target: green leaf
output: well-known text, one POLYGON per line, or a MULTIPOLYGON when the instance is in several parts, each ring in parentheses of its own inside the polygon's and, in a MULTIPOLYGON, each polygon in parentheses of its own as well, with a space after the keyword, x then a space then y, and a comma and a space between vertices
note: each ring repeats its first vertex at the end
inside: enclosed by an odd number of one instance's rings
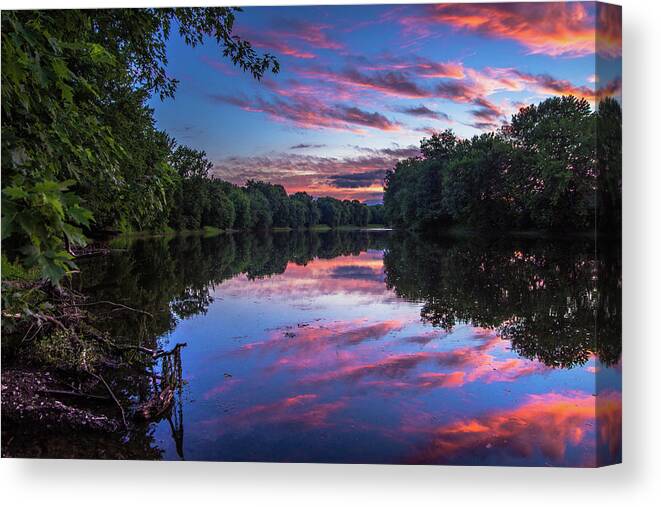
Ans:
POLYGON ((85 246, 87 243, 87 239, 80 228, 64 223, 62 227, 65 234, 69 241, 73 244, 77 246, 85 246))
POLYGON ((58 82, 57 85, 61 92, 62 99, 69 103, 69 104, 73 103, 73 91, 72 87, 63 82, 58 82))
POLYGON ((69 78, 71 73, 63 59, 59 58, 54 58, 52 61, 51 66, 55 74, 58 78, 63 79, 69 78))
POLYGON ((41 193, 47 193, 60 192, 62 183, 52 180, 44 180, 39 182, 34 185, 34 191, 41 193))
POLYGON ((94 43, 90 45, 90 56, 91 60, 95 63, 99 63, 108 64, 114 63, 114 57, 102 46, 98 44, 94 43))
POLYGON ((2 190, 3 194, 4 194, 10 198, 15 200, 22 199, 26 199, 29 195, 24 188, 16 186, 9 186, 2 190))
POLYGON ((58 285, 60 281, 66 274, 66 270, 61 263, 41 255, 38 259, 38 264, 44 277, 52 282, 53 284, 58 285))
POLYGON ((89 226, 90 222, 93 221, 93 215, 91 211, 81 206, 76 205, 66 209, 69 216, 75 223, 86 226, 89 226))
POLYGON ((1 222, 1 239, 4 240, 8 238, 13 234, 14 230, 14 216, 7 213, 3 211, 1 222))

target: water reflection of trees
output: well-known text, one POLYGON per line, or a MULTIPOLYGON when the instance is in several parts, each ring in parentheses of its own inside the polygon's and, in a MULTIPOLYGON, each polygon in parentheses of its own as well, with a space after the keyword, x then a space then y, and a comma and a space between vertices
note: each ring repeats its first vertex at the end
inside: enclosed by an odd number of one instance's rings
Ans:
POLYGON ((122 303, 149 313, 123 312, 120 317, 116 312, 98 315, 102 320, 100 326, 105 327, 118 342, 127 341, 155 348, 157 338, 173 330, 179 320, 205 313, 213 300, 211 289, 224 281, 242 273, 252 280, 283 273, 290 262, 303 266, 315 258, 331 258, 343 255, 356 255, 370 248, 385 248, 386 235, 364 231, 331 231, 323 233, 304 232, 224 235, 207 238, 196 235, 134 241, 124 245, 122 251, 83 264, 79 282, 80 288, 94 300, 107 300, 122 303))
MULTIPOLYGON (((486 242, 477 240, 431 241, 410 235, 357 231, 332 231, 325 233, 308 232, 222 235, 208 239, 197 235, 135 241, 122 245, 123 250, 82 264, 78 285, 93 300, 114 301, 149 313, 125 312, 113 307, 95 307, 102 327, 119 343, 139 344, 152 348, 166 345, 157 342, 174 330, 178 321, 207 312, 213 300, 213 287, 241 274, 252 280, 283 273, 290 262, 303 266, 314 259, 358 254, 369 249, 383 249, 386 285, 401 297, 423 303, 420 317, 431 324, 448 329, 462 322, 498 330, 521 356, 538 359, 552 367, 568 367, 583 364, 593 352, 606 364, 617 363, 621 349, 621 266, 619 249, 611 245, 595 249, 593 241, 506 240, 486 242)), ((153 429, 146 426, 144 434, 133 434, 124 452, 132 457, 158 458, 161 454, 153 439, 153 429)), ((184 456, 182 394, 179 388, 172 408, 166 415, 178 455, 184 456)), ((147 401, 154 391, 149 378, 127 371, 123 389, 140 402, 147 401)), ((182 364, 171 365, 180 374, 182 364)))
POLYGON ((402 297, 424 303, 421 312, 421 319, 448 330, 460 322, 468 322, 476 326, 498 329, 503 338, 510 340, 513 348, 524 357, 538 359, 550 366, 569 367, 585 363, 591 353, 595 353, 604 364, 613 364, 619 360, 621 349, 621 266, 619 246, 600 244, 595 255, 595 243, 589 240, 559 241, 538 240, 468 241, 423 241, 413 236, 400 236, 390 241, 384 259, 387 285, 402 297))
MULTIPOLYGON (((116 344, 142 345, 154 349, 165 345, 158 342, 175 328, 178 321, 206 312, 213 301, 212 289, 224 281, 241 274, 252 280, 283 273, 291 261, 302 266, 316 258, 331 258, 343 255, 356 255, 370 248, 385 248, 385 235, 363 231, 331 231, 323 233, 303 232, 223 235, 207 238, 197 235, 130 241, 116 245, 117 251, 103 257, 97 257, 81 262, 81 272, 74 283, 93 301, 113 301, 141 311, 123 311, 120 307, 99 305, 90 307, 98 319, 98 327, 110 334, 116 344)), ((122 370, 117 382, 121 389, 140 406, 167 389, 174 388, 174 401, 170 410, 160 416, 167 421, 178 456, 184 457, 184 429, 180 355, 164 357, 149 372, 137 372, 130 369, 122 370)), ((158 459, 163 454, 156 446, 153 436, 153 428, 145 425, 144 432, 134 431, 125 442, 126 449, 118 451, 113 441, 114 436, 93 436, 90 441, 98 440, 102 448, 85 446, 84 442, 72 443, 70 438, 57 438, 73 447, 71 456, 88 457, 119 457, 158 459)))
POLYGON ((617 362, 621 349, 621 256, 619 245, 600 245, 596 250, 593 240, 554 241, 541 239, 502 239, 497 241, 459 240, 422 240, 416 236, 401 234, 394 235, 363 231, 331 231, 324 233, 307 232, 222 235, 211 238, 192 236, 136 241, 125 246, 125 251, 98 259, 83 268, 80 284, 94 299, 115 301, 147 311, 154 317, 132 312, 108 314, 104 324, 115 339, 155 347, 157 338, 173 330, 178 320, 205 313, 212 301, 211 288, 239 274, 255 279, 283 273, 290 261, 303 266, 315 258, 332 258, 343 255, 356 255, 368 249, 385 249, 384 263, 387 285, 401 297, 422 302, 421 318, 433 325, 448 329, 461 322, 497 329, 522 356, 539 359, 551 366, 567 367, 584 363, 592 351, 606 364, 617 362))

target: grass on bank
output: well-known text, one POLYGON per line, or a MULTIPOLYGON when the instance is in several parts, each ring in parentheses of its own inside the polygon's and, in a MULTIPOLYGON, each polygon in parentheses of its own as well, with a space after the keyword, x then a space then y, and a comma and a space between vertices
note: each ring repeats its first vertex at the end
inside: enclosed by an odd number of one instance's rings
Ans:
MULTIPOLYGON (((201 234, 207 237, 214 236, 225 233, 241 232, 245 232, 244 230, 234 229, 222 229, 210 226, 205 226, 201 229, 185 229, 177 230, 168 226, 160 230, 144 230, 142 231, 128 230, 120 232, 111 242, 123 239, 140 239, 160 237, 168 237, 201 234)), ((312 227, 297 229, 301 231, 322 232, 326 232, 331 230, 350 231, 370 229, 381 229, 389 227, 382 224, 371 224, 364 226, 360 226, 348 225, 333 227, 324 224, 320 224, 312 227)), ((270 232, 290 232, 298 230, 290 227, 273 227, 268 230, 270 232)))
POLYGON ((1 263, 0 272, 2 280, 26 281, 35 281, 39 279, 39 270, 35 267, 28 269, 15 262, 11 262, 4 253, 1 256, 1 263))

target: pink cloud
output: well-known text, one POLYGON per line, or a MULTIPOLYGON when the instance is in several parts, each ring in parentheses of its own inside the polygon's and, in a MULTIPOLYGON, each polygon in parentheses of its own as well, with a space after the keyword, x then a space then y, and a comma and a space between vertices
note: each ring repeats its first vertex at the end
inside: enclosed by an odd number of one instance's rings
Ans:
POLYGON ((465 78, 464 65, 460 62, 439 62, 416 56, 408 57, 404 59, 396 57, 391 55, 387 55, 377 62, 368 62, 362 61, 359 66, 362 71, 406 71, 415 76, 425 78, 438 78, 461 79, 465 78))
POLYGON ((422 88, 405 72, 393 70, 365 73, 355 68, 350 67, 338 72, 330 70, 314 69, 303 70, 299 72, 300 76, 310 79, 317 79, 365 90, 374 91, 388 95, 406 98, 422 98, 430 96, 430 91, 422 88))
MULTIPOLYGON (((589 11, 590 4, 555 2, 548 3, 456 4, 440 4, 427 6, 422 14, 403 17, 400 22, 407 32, 414 31, 420 36, 429 36, 434 33, 433 26, 441 24, 449 25, 457 29, 478 33, 488 37, 513 40, 525 47, 530 54, 544 54, 552 56, 577 57, 594 54, 596 50, 595 37, 598 22, 594 14, 589 11)), ((603 26, 603 51, 610 55, 619 55, 621 46, 621 36, 615 27, 617 19, 616 13, 609 8, 599 12, 599 24, 603 26)))
POLYGON ((552 77, 546 74, 533 75, 516 70, 510 68, 510 74, 517 78, 529 88, 541 94, 561 96, 564 95, 573 95, 579 98, 583 98, 589 101, 594 101, 606 96, 612 96, 618 94, 621 89, 621 79, 617 78, 596 88, 589 86, 577 86, 566 80, 558 79, 552 77))
POLYGON ((329 425, 328 419, 333 414, 346 406, 346 401, 338 400, 331 402, 319 402, 317 394, 306 393, 287 397, 271 403, 257 404, 249 407, 234 414, 224 417, 204 420, 199 422, 200 426, 217 434, 223 434, 231 428, 234 432, 239 427, 247 428, 264 425, 292 424, 306 428, 322 428, 329 425))
POLYGON ((312 47, 320 49, 336 50, 340 50, 344 49, 344 44, 331 38, 328 34, 329 31, 334 31, 336 27, 326 24, 309 22, 301 20, 288 19, 278 21, 278 26, 285 27, 274 31, 279 37, 291 38, 300 40, 312 47))
POLYGON ((378 112, 368 112, 357 107, 340 104, 329 105, 311 97, 297 96, 286 99, 282 98, 274 98, 270 100, 258 97, 252 99, 236 96, 215 95, 211 96, 214 101, 234 105, 246 111, 264 113, 275 120, 289 123, 301 128, 310 129, 326 128, 354 132, 363 132, 359 127, 367 127, 384 131, 391 131, 400 130, 401 124, 390 120, 378 112))
MULTIPOLYGON (((498 410, 479 417, 461 420, 444 425, 431 431, 431 441, 419 452, 409 460, 413 463, 452 463, 474 458, 488 458, 494 455, 515 458, 530 458, 540 452, 550 463, 567 463, 569 447, 580 448, 582 454, 576 464, 584 466, 597 466, 595 445, 607 446, 613 460, 619 452, 619 443, 621 439, 621 393, 612 392, 601 395, 601 402, 597 403, 592 395, 578 392, 566 394, 549 393, 540 395, 530 395, 525 403, 513 409, 498 410)), ((403 431, 420 432, 418 424, 405 425, 403 431)))
POLYGON ((521 358, 498 359, 493 352, 504 347, 502 339, 491 331, 485 331, 484 335, 476 331, 475 338, 477 344, 459 348, 449 351, 426 351, 403 354, 396 354, 377 361, 358 364, 349 364, 341 368, 311 376, 307 382, 330 382, 339 380, 353 383, 364 381, 366 385, 374 387, 419 390, 438 388, 453 388, 460 387, 468 383, 479 382, 487 384, 498 382, 513 382, 523 377, 548 372, 550 369, 541 363, 521 358), (451 371, 417 371, 425 364, 435 365, 451 371))
POLYGON ((238 382, 237 380, 233 379, 223 379, 222 383, 204 392, 202 396, 203 400, 208 400, 226 392, 232 389, 238 382))
POLYGON ((338 347, 344 348, 356 346, 364 342, 379 340, 401 329, 405 323, 395 320, 372 323, 366 322, 363 318, 354 321, 343 321, 328 323, 312 324, 275 330, 263 341, 247 345, 238 350, 238 354, 278 351, 282 357, 274 366, 298 369, 305 369, 328 362, 335 362, 339 360, 353 360, 355 356, 349 351, 343 351, 341 359, 338 354, 338 347))
POLYGON ((599 3, 596 4, 597 14, 597 24, 596 43, 597 53, 603 57, 614 58, 621 56, 622 46, 622 7, 618 5, 599 3))
POLYGON ((312 59, 317 58, 317 54, 305 48, 340 51, 344 49, 344 45, 338 41, 332 39, 327 32, 334 28, 330 25, 315 23, 293 19, 275 20, 276 27, 258 31, 254 30, 248 31, 244 29, 239 31, 240 35, 251 41, 254 46, 265 50, 300 59, 312 59))
POLYGON ((266 35, 251 35, 251 41, 252 45, 258 48, 272 51, 276 53, 301 59, 312 59, 317 57, 317 55, 311 52, 296 48, 286 43, 284 40, 277 36, 270 37, 266 35))
POLYGON ((449 116, 445 113, 441 111, 436 111, 429 108, 423 105, 416 106, 411 106, 401 107, 396 110, 399 112, 409 115, 417 117, 426 118, 448 122, 451 121, 449 116))
POLYGON ((349 179, 351 175, 360 175, 377 171, 385 171, 393 167, 399 160, 419 155, 419 149, 414 146, 394 148, 369 149, 354 147, 355 154, 343 157, 318 156, 299 153, 271 153, 259 156, 230 157, 217 161, 212 171, 214 175, 237 184, 242 184, 249 179, 261 179, 283 185, 289 193, 305 191, 314 196, 328 195, 342 199, 377 200, 381 199, 383 192, 383 180, 364 178, 359 186, 348 187, 340 182, 349 179))

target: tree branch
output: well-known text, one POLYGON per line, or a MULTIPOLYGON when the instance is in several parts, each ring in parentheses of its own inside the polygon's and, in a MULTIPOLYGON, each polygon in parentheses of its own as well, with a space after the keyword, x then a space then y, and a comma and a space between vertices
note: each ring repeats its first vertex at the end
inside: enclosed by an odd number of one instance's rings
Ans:
POLYGON ((107 390, 119 409, 121 413, 122 419, 125 429, 129 430, 128 429, 128 424, 126 420, 125 413, 123 407, 114 393, 108 384, 103 377, 92 372, 88 370, 86 370, 88 374, 95 378, 104 384, 107 390))

